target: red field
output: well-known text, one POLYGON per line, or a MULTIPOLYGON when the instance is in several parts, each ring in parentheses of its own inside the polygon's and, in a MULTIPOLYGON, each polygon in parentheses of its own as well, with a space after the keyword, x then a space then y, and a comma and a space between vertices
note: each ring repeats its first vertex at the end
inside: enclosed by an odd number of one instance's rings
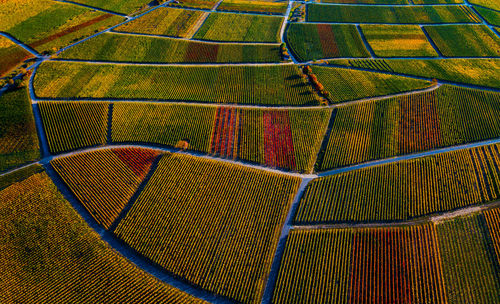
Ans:
POLYGON ((323 53, 326 59, 327 58, 340 57, 340 53, 338 49, 334 34, 332 30, 332 26, 327 24, 317 24, 317 28, 323 53))
POLYGON ((263 115, 264 129, 265 164, 274 167, 296 169, 295 156, 289 116, 287 111, 271 110, 273 111, 264 111, 263 115))

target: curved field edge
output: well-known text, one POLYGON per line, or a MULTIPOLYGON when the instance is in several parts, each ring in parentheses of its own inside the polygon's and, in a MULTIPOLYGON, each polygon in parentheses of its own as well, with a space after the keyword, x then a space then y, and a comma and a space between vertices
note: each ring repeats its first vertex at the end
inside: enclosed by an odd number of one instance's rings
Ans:
POLYGON ((3 291, 0 297, 4 303, 12 303, 18 301, 25 303, 38 303, 42 302, 61 303, 86 300, 113 303, 128 301, 144 301, 182 303, 203 302, 157 280, 135 266, 105 244, 94 231, 92 231, 59 192, 46 173, 38 173, 21 182, 13 184, 0 192, 2 203, 0 210, 0 223, 7 233, 2 235, 0 245, 4 257, 0 261, 0 286, 3 291))

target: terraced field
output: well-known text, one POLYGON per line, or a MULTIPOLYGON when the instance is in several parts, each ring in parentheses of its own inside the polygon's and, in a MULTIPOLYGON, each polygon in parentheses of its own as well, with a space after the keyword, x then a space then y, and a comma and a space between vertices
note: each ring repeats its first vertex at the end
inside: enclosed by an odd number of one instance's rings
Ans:
POLYGON ((36 0, 0 0, 0 303, 169 303, 258 304, 461 303, 494 304, 500 300, 500 3, 496 0, 345 0, 296 1, 256 0, 36 0))

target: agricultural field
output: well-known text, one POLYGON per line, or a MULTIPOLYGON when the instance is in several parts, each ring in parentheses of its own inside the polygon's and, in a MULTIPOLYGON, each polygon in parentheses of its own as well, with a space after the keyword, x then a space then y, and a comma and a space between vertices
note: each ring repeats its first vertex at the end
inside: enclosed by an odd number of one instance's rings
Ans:
MULTIPOLYGON (((500 26, 500 11, 497 11, 477 6, 474 6, 475 10, 489 23, 496 26, 500 26)), ((499 6, 500 8, 500 4, 499 2, 499 6)), ((497 30, 498 32, 498 27, 497 30)))
POLYGON ((58 58, 85 60, 109 61, 122 62, 150 62, 183 63, 211 63, 215 62, 244 63, 250 62, 263 63, 281 62, 279 44, 273 45, 229 44, 222 44, 164 38, 127 35, 107 33, 86 41, 62 53, 58 58), (167 48, 170 52, 164 52, 167 48))
POLYGON ((495 254, 490 242, 490 238, 485 220, 482 215, 475 215, 464 218, 460 218, 440 223, 436 227, 443 271, 443 277, 445 284, 446 296, 449 302, 456 303, 493 303, 500 298, 500 282, 498 279, 498 262, 494 256, 495 254))
POLYGON ((331 63, 338 65, 357 67, 365 69, 385 71, 396 73, 433 78, 454 82, 496 88, 500 88, 500 59, 477 59, 457 59, 435 60, 418 59, 402 60, 356 59, 352 60, 332 60, 331 63))
POLYGON ((5 93, 0 96, 0 172, 4 171, 35 160, 40 157, 39 147, 35 124, 28 93, 26 88, 21 88, 5 93))
POLYGON ((410 6, 406 7, 400 6, 391 7, 377 6, 356 6, 326 5, 310 4, 308 7, 308 12, 306 20, 310 22, 336 22, 359 23, 387 23, 396 24, 400 23, 411 24, 457 23, 479 23, 480 20, 468 6, 410 6))
POLYGON ((96 11, 83 7, 54 1, 46 0, 31 1, 27 0, 7 0, 2 5, 2 10, 0 13, 0 30, 7 33, 40 52, 53 52, 68 44, 123 21, 122 17, 96 11))
POLYGON ((209 9, 213 9, 219 1, 215 0, 178 0, 177 2, 173 2, 169 3, 170 6, 179 7, 190 8, 209 9))
POLYGON ((500 0, 205 0, 0 0, 0 303, 65 303, 363 304, 491 304, 500 302, 500 0))
POLYGON ((447 25, 445 26, 434 26, 424 27, 427 32, 438 48, 443 55, 449 57, 471 56, 472 57, 500 57, 500 38, 485 25, 463 25, 459 26, 455 25, 447 25))
POLYGON ((173 37, 191 37, 197 29, 197 24, 208 16, 208 13, 200 11, 179 9, 167 7, 161 7, 148 14, 115 28, 114 31, 120 32, 143 33, 141 34, 161 35, 173 37))
POLYGON ((420 27, 413 25, 361 25, 360 27, 375 55, 379 57, 433 57, 438 55, 431 45, 420 27))
POLYGON ((52 166, 86 209, 98 223, 106 228, 110 227, 138 188, 142 180, 151 167, 158 153, 152 150, 140 149, 103 149, 55 159, 50 162, 52 166))
POLYGON ((218 11, 226 11, 249 12, 255 12, 260 13, 280 15, 284 15, 287 9, 288 2, 268 0, 260 0, 256 1, 252 0, 223 0, 217 8, 218 11))
POLYGON ((299 224, 314 223, 376 222, 399 221, 420 217, 438 212, 447 211, 496 200, 500 194, 500 155, 498 145, 459 150, 435 155, 349 171, 315 179, 310 182, 302 198, 294 221, 299 224))
POLYGON ((273 297, 273 303, 371 303, 380 301, 386 303, 446 303, 440 263, 436 230, 432 224, 427 225, 384 228, 292 230, 288 238, 273 297))
POLYGON ((325 151, 317 166, 318 170, 326 170, 368 161, 455 145, 490 139, 500 137, 500 93, 495 93, 444 85, 433 91, 375 101, 338 108, 334 114, 332 127, 325 151), (480 115, 481 119, 476 119, 476 115, 480 115))
MULTIPOLYGON (((408 0, 322 0, 319 2, 324 3, 347 4, 389 4, 398 5, 409 4, 408 0)), ((412 2, 416 3, 416 0, 412 2)))
POLYGON ((291 23, 288 28, 287 33, 287 41, 290 49, 298 60, 303 61, 314 60, 326 58, 345 57, 369 57, 369 53, 366 49, 356 28, 354 25, 337 25, 319 24, 291 23))
POLYGON ((0 35, 0 77, 4 76, 20 65, 24 61, 34 57, 31 53, 22 48, 23 47, 18 46, 9 39, 8 39, 0 35))
POLYGON ((74 63, 54 62, 46 62, 39 67, 34 80, 35 95, 42 98, 81 98, 85 99, 120 98, 147 100, 178 100, 217 103, 265 104, 276 105, 309 105, 318 103, 317 99, 308 83, 301 76, 299 68, 293 65, 263 66, 146 66, 74 63), (79 79, 77 83, 72 79, 79 79))
POLYGON ((171 286, 159 281, 136 266, 111 248, 89 227, 61 194, 46 173, 37 173, 0 191, 0 226, 4 233, 0 234, 0 249, 3 253, 0 263, 0 302, 5 303, 59 303, 84 302, 118 303, 122 302, 205 303, 171 286))
POLYGON ((280 41, 279 32, 285 18, 280 17, 268 16, 247 15, 228 13, 211 13, 194 36, 194 38, 203 40, 214 41, 245 42, 260 42, 277 43, 280 41))
POLYGON ((362 71, 332 67, 313 66, 312 70, 326 90, 330 93, 329 100, 334 103, 365 98, 398 93, 421 89, 429 87, 431 83, 425 80, 411 79, 403 77, 379 73, 362 71), (360 88, 360 83, 363 86, 360 88))
POLYGON ((163 268, 200 287, 242 303, 259 303, 265 284, 266 273, 270 270, 272 258, 278 242, 277 236, 282 226, 294 195, 298 188, 300 182, 299 178, 242 167, 236 165, 175 154, 165 154, 161 159, 156 170, 141 194, 113 233, 137 251, 163 268))
POLYGON ((145 0, 125 0, 127 1, 119 0, 74 0, 74 2, 80 3, 86 5, 123 14, 130 15, 135 12, 146 6, 151 1, 145 0))
POLYGON ((55 153, 65 152, 81 148, 105 144, 107 140, 108 126, 108 115, 109 103, 105 102, 51 102, 40 102, 39 106, 43 122, 44 130, 47 136, 50 152, 55 153))

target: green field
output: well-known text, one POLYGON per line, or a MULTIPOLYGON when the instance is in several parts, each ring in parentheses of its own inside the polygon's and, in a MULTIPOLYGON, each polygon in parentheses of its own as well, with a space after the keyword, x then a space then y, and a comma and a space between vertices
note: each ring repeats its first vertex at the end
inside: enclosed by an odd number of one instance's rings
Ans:
POLYGON ((409 23, 414 24, 437 23, 452 23, 459 22, 476 23, 480 22, 479 17, 475 16, 471 9, 466 6, 419 6, 397 7, 367 6, 340 6, 310 4, 308 7, 307 21, 314 22, 337 22, 360 23, 409 23))
POLYGON ((440 247, 441 258, 447 298, 450 303, 495 303, 500 297, 500 283, 498 280, 498 264, 483 215, 475 215, 464 218, 459 218, 441 223, 436 226, 440 247))
POLYGON ((361 25, 361 28, 369 44, 377 56, 382 57, 432 57, 437 56, 437 54, 423 32, 418 26, 410 25, 361 25))
POLYGON ((87 302, 114 303, 135 302, 170 303, 175 299, 176 303, 204 303, 204 302, 156 279, 142 270, 112 249, 99 235, 88 226, 71 205, 60 193, 46 173, 39 173, 0 191, 0 226, 3 232, 0 236, 0 249, 3 253, 0 263, 0 303, 64 303, 87 302))
POLYGON ((252 12, 256 12, 272 14, 277 14, 282 15, 286 13, 287 7, 287 2, 276 1, 256 0, 224 0, 217 8, 217 10, 222 11, 229 11, 252 12))
POLYGON ((281 62, 279 45, 222 44, 201 42, 167 38, 162 38, 139 36, 105 33, 93 39, 88 40, 62 53, 58 58, 106 61, 137 62, 170 62, 174 63, 179 62, 229 62, 233 63, 244 62, 281 62))
POLYGON ((475 10, 489 23, 496 26, 500 26, 500 11, 496 11, 489 9, 481 7, 475 6, 475 10))
POLYGON ((211 13, 201 27, 193 37, 197 39, 215 41, 270 42, 280 42, 279 33, 284 18, 280 17, 246 15, 226 13, 211 13))
POLYGON ((338 108, 335 114, 335 118, 322 161, 317 166, 320 171, 354 164, 367 161, 391 157, 400 155, 500 137, 500 94, 450 86, 442 86, 434 91, 354 105, 338 108))
POLYGON ((454 59, 432 60, 380 60, 360 59, 358 60, 332 60, 331 63, 342 65, 406 74, 439 79, 456 82, 496 88, 500 88, 500 59, 454 59))
POLYGON ((106 144, 108 112, 109 104, 105 102, 51 102, 40 102, 39 106, 50 152, 55 153, 64 152, 91 146, 101 145, 106 144))
POLYGON ((444 26, 432 26, 424 27, 442 54, 449 57, 469 56, 474 57, 486 57, 491 56, 496 57, 500 57, 500 38, 485 25, 448 25, 444 26))
POLYGON ((29 45, 40 52, 56 50, 68 44, 95 33, 96 31, 101 30, 116 24, 123 20, 123 17, 114 16, 75 5, 45 0, 33 1, 23 0, 19 1, 7 0, 0 14, 0 30, 9 33, 17 39, 29 45))
POLYGON ((426 5, 435 4, 460 4, 465 2, 462 0, 413 0, 411 1, 415 4, 422 4, 426 5))
POLYGON ((303 61, 313 60, 325 58, 344 57, 370 57, 355 26, 353 25, 334 25, 318 24, 290 23, 287 29, 287 42, 290 49, 295 55, 298 60, 303 61))
POLYGON ((319 2, 324 3, 328 3, 347 4, 409 4, 408 0, 322 0, 319 2))
POLYGON ((436 213, 497 200, 500 196, 500 154, 498 145, 485 146, 487 147, 460 150, 424 157, 354 170, 315 179, 309 183, 299 205, 295 220, 298 224, 323 223, 371 222, 406 220, 436 213))
POLYGON ((380 96, 421 89, 430 86, 430 82, 426 81, 378 73, 331 67, 313 66, 313 71, 317 76, 319 81, 330 94, 329 100, 333 103, 337 103, 345 101, 354 100, 363 98, 380 96))
POLYGON ((4 93, 0 97, 0 172, 20 165, 38 159, 40 156, 38 141, 35 124, 32 112, 31 104, 26 87, 4 93))
POLYGON ((141 17, 124 24, 114 29, 114 31, 121 32, 129 32, 149 34, 162 35, 176 37, 187 37, 192 36, 195 25, 206 13, 199 11, 161 7, 141 17))
POLYGON ((317 97, 313 94, 312 89, 300 75, 299 68, 293 65, 259 66, 230 66, 212 67, 190 66, 118 66, 102 64, 67 63, 59 62, 45 62, 39 68, 34 80, 35 93, 38 97, 55 98, 90 98, 97 99, 108 98, 160 100, 181 100, 214 103, 268 104, 283 105, 287 104, 296 105, 317 104, 317 97))
POLYGON ((73 0, 73 2, 81 3, 87 5, 115 12, 126 14, 130 14, 142 8, 142 7, 146 7, 146 5, 152 1, 146 0, 73 0))
POLYGON ((473 0, 469 2, 472 4, 474 4, 486 7, 492 9, 496 10, 500 10, 500 1, 498 0, 473 0))

